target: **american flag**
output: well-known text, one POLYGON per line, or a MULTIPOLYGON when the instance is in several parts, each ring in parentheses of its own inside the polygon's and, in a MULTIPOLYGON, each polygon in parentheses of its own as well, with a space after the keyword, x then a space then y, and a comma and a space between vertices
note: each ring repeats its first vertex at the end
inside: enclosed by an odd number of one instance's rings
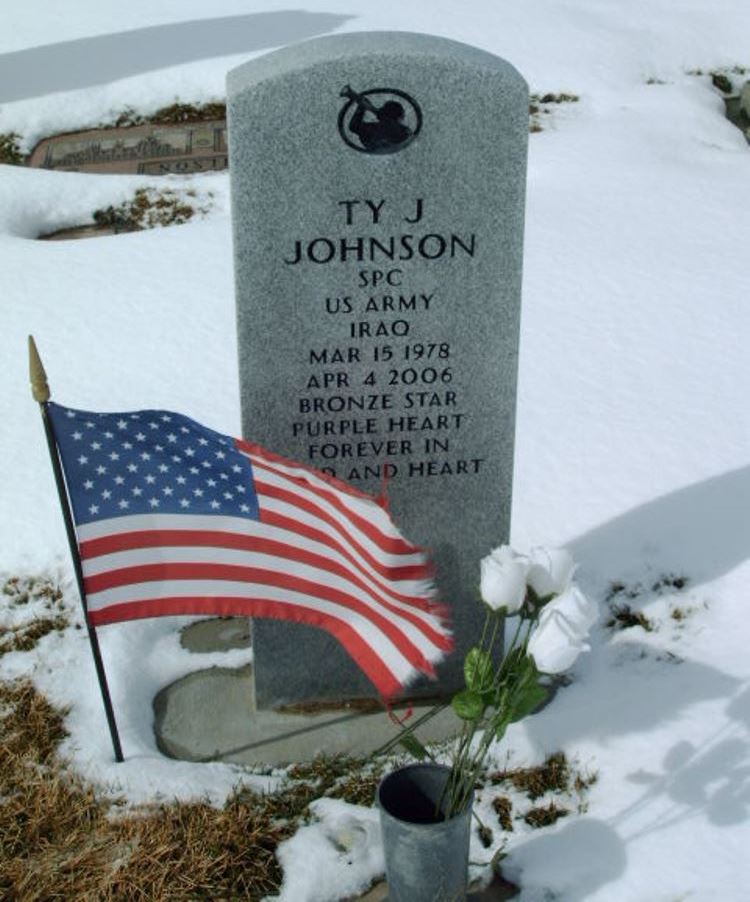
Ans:
POLYGON ((376 500, 339 481, 245 441, 222 435, 178 413, 150 410, 128 413, 92 413, 48 403, 74 517, 89 619, 93 626, 155 616, 197 615, 268 617, 310 624, 333 633, 385 699, 397 695, 419 673, 434 675, 434 667, 453 646, 444 608, 436 603, 426 555, 402 537, 384 509, 376 500))

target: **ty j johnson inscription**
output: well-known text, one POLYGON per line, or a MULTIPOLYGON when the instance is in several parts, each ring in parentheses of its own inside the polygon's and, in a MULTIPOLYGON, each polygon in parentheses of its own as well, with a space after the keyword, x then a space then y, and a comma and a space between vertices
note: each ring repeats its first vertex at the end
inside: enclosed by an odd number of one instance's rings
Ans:
MULTIPOLYGON (((284 258, 285 263, 291 265, 307 262, 318 264, 356 262, 407 261, 417 257, 427 260, 434 260, 445 256, 452 257, 463 254, 473 258, 476 251, 476 237, 474 233, 462 236, 451 232, 445 234, 429 232, 422 235, 404 233, 383 237, 363 236, 317 237, 295 240, 292 253, 284 258)), ((369 216, 372 225, 379 225, 386 203, 384 199, 377 200, 341 200, 340 205, 346 208, 346 225, 352 225, 369 216)), ((424 198, 418 198, 415 203, 413 216, 403 216, 403 223, 416 224, 422 220, 424 213, 424 198)))

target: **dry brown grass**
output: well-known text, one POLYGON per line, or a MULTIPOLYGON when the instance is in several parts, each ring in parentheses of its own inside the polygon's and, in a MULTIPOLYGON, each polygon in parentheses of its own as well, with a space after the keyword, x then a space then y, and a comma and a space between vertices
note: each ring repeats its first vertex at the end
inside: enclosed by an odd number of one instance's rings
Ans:
POLYGON ((492 805, 498 816, 499 823, 504 831, 513 832, 512 813, 512 801, 506 796, 499 796, 493 799, 492 805))
POLYGON ((154 902, 205 899, 259 899, 278 890, 282 876, 274 852, 279 842, 293 833, 308 804, 319 792, 298 793, 296 785, 274 795, 260 796, 245 789, 234 793, 221 810, 203 802, 172 803, 122 810, 122 800, 100 797, 93 788, 67 770, 56 749, 65 734, 64 711, 56 710, 26 681, 0 684, 0 729, 4 738, 0 750, 0 899, 39 902, 43 900, 129 900, 154 902))
POLYGON ((508 781, 519 791, 525 793, 529 799, 534 800, 549 792, 568 792, 571 788, 571 779, 575 776, 572 772, 564 752, 557 752, 548 756, 541 765, 534 767, 509 769, 491 774, 489 778, 492 784, 496 785, 508 781))
MULTIPOLYGON (((563 752, 557 752, 548 756, 542 764, 534 767, 507 769, 488 774, 487 779, 492 786, 509 785, 533 802, 544 796, 553 795, 574 803, 579 814, 585 813, 588 806, 587 797, 589 789, 597 782, 598 775, 594 772, 580 770, 572 766, 563 752)), ((507 831, 513 831, 513 818, 522 819, 530 826, 537 828, 549 825, 570 813, 571 809, 560 806, 555 798, 545 805, 534 805, 522 814, 514 815, 511 799, 505 796, 494 797, 492 804, 502 828, 507 831)))
POLYGON ((69 624, 68 618, 63 615, 57 615, 50 617, 38 617, 28 623, 12 628, 0 627, 0 657, 11 651, 28 651, 35 647, 38 641, 46 635, 54 631, 62 632, 69 624))
POLYGON ((169 189, 157 190, 149 187, 136 189, 133 198, 118 205, 96 210, 92 215, 97 226, 113 229, 117 232, 127 232, 186 223, 197 213, 207 214, 209 208, 205 204, 198 207, 195 191, 188 191, 183 194, 169 189))
POLYGON ((638 626, 642 627, 645 631, 649 632, 653 631, 653 624, 649 618, 641 611, 636 611, 629 605, 624 603, 617 605, 611 605, 612 617, 606 624, 608 628, 622 630, 638 626))
POLYGON ((342 756, 337 757, 321 756, 308 763, 296 764, 289 771, 289 777, 295 780, 304 782, 296 787, 296 791, 301 792, 307 791, 310 795, 309 801, 322 796, 340 799, 351 804, 370 806, 374 805, 376 792, 385 766, 384 761, 372 761, 368 762, 364 759, 342 756))
POLYGON ((21 609, 32 612, 25 622, 12 626, 0 626, 0 657, 9 652, 18 651, 29 651, 37 645, 38 641, 46 635, 54 631, 62 632, 70 625, 69 613, 65 607, 62 590, 54 580, 45 577, 27 578, 12 577, 5 579, 0 590, 3 597, 3 606, 13 609, 21 609))
POLYGON ((571 93, 547 93, 543 95, 539 94, 531 94, 529 100, 529 115, 530 117, 529 128, 530 133, 537 133, 543 131, 542 119, 540 117, 543 115, 549 115, 555 105, 579 102, 579 96, 571 93))
POLYGON ((531 809, 524 815, 524 820, 530 827, 539 828, 554 824, 559 819, 569 815, 569 810, 557 805, 555 802, 551 802, 546 806, 539 806, 531 809))
POLYGON ((125 127, 147 123, 162 124, 178 124, 188 122, 220 120, 226 119, 226 103, 222 101, 215 101, 203 104, 197 104, 177 102, 159 109, 151 115, 143 116, 131 108, 124 110, 115 121, 114 127, 125 127))
MULTIPOLYGON (((371 804, 382 766, 355 759, 321 759, 290 769, 289 778, 275 794, 260 795, 245 787, 238 788, 220 809, 202 800, 133 807, 100 791, 72 772, 58 753, 59 743, 66 737, 65 718, 67 711, 53 707, 28 679, 0 684, 0 899, 21 902, 60 900, 159 902, 187 900, 257 900, 277 892, 283 877, 275 855, 277 845, 309 817, 308 804, 323 794, 361 804, 371 804)), ((0 597, 11 615, 7 626, 0 628, 0 656, 6 651, 27 650, 51 630, 71 627, 61 588, 51 578, 12 578, 0 582, 0 597)))
POLYGON ((22 165, 24 161, 24 156, 20 149, 20 135, 14 132, 0 133, 0 164, 17 165, 22 165))

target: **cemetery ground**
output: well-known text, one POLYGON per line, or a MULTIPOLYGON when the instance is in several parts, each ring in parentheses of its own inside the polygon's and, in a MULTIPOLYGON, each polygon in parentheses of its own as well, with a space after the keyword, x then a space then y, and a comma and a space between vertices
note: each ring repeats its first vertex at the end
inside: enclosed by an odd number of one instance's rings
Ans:
MULTIPOLYGON (((319 757, 311 762, 273 769, 151 760, 143 770, 143 756, 127 754, 124 765, 109 764, 105 723, 93 679, 74 687, 59 682, 86 670, 87 640, 73 585, 61 575, 7 578, 2 585, 3 610, 0 616, 0 717, 3 739, 0 749, 0 889, 8 898, 44 899, 56 892, 67 898, 115 899, 278 898, 352 899, 381 878, 382 864, 372 800, 380 776, 404 755, 364 760, 319 757), (201 793, 162 778, 173 769, 182 770, 181 782, 201 771, 201 793), (308 893, 311 871, 322 859, 331 873, 317 879, 317 893, 308 893), (73 709, 79 707, 91 718, 69 730, 73 709), (213 786, 206 769, 224 771, 229 780, 213 786), (71 700, 64 708, 48 699, 62 696, 71 700), (98 763, 89 757, 95 746, 100 749, 98 763)), ((705 628, 711 605, 683 573, 664 573, 648 581, 610 583, 601 597, 602 615, 591 656, 545 710, 534 716, 546 737, 535 749, 523 736, 523 722, 510 730, 508 748, 497 749, 478 785, 477 819, 472 828, 471 874, 485 883, 500 869, 523 886, 529 871, 513 867, 513 849, 520 841, 535 869, 550 849, 543 841, 557 835, 563 839, 568 869, 587 871, 579 857, 592 842, 600 855, 594 872, 604 884, 624 869, 626 855, 613 828, 619 819, 637 835, 705 811, 719 821, 736 818, 745 776, 737 757, 738 729, 728 729, 701 748, 683 740, 672 745, 658 771, 636 768, 615 747, 593 756, 590 744, 565 740, 566 751, 544 751, 586 710, 605 733, 621 717, 646 724, 664 716, 661 704, 733 691, 740 684, 680 657, 705 628), (638 795, 609 826, 595 816, 609 794, 620 794, 613 775, 625 771, 638 795), (658 813, 661 792, 671 798, 673 811, 658 813), (656 705, 652 684, 661 680, 656 705), (542 840, 535 855, 533 839, 542 840)), ((731 716, 739 725, 747 715, 747 689, 733 699, 731 716)), ((180 657, 180 648, 151 641, 160 656, 180 657)), ((101 630, 109 666, 123 663, 101 630)), ((511 898, 500 893, 500 881, 488 899, 511 898)), ((131 653, 129 642, 118 654, 131 653)), ((137 679, 129 688, 138 695, 137 679)))
MULTIPOLYGON (((303 19, 314 33, 383 28, 429 31, 482 47, 513 62, 537 96, 577 97, 531 113, 512 540, 520 550, 539 544, 567 546, 580 564, 578 580, 603 608, 591 647, 547 708, 511 728, 494 755, 477 813, 494 834, 487 849, 477 828, 472 833, 472 877, 488 875, 488 861, 501 848, 503 874, 521 887, 520 902, 742 902, 750 879, 750 677, 747 651, 750 568, 747 254, 750 156, 744 135, 725 116, 726 76, 734 93, 747 76, 750 12, 744 1, 633 4, 547 0, 523 4, 322 0, 309 0, 303 19), (559 752, 585 785, 529 798, 530 776, 492 784, 492 775, 545 765, 551 780, 561 771, 559 752)), ((0 164, 0 419, 0 895, 38 900, 61 886, 69 898, 231 898, 255 880, 253 893, 292 902, 337 902, 367 891, 383 870, 376 814, 345 773, 242 769, 236 765, 168 760, 156 748, 151 702, 157 690, 201 666, 243 667, 252 659, 247 648, 199 658, 178 644, 185 617, 111 626, 99 631, 126 760, 115 765, 78 603, 38 415, 27 385, 26 336, 35 333, 58 401, 91 410, 175 409, 228 434, 240 431, 227 173, 156 177, 63 173, 0 164), (184 224, 76 241, 38 242, 38 236, 93 221, 94 211, 127 211, 137 191, 195 191, 200 210, 184 224)), ((114 122, 124 109, 143 119, 172 104, 222 103, 226 71, 251 56, 232 45, 187 57, 169 44, 169 27, 207 16, 205 5, 185 0, 173 11, 83 1, 53 14, 43 0, 29 0, 8 10, 0 41, 0 64, 10 66, 56 49, 86 63, 76 84, 72 65, 40 67, 37 92, 0 103, 0 135, 14 135, 7 152, 25 157, 41 137, 114 122), (138 57, 123 71, 108 39, 126 49, 129 31, 160 26, 160 53, 138 57)), ((255 14, 284 12, 276 1, 218 0, 210 15, 238 17, 252 27, 255 14)))
MULTIPOLYGON (((340 800, 348 805, 372 807, 378 782, 385 771, 405 757, 394 754, 367 759, 323 756, 276 771, 276 788, 243 785, 242 778, 222 804, 212 804, 210 798, 132 805, 112 787, 101 787, 81 776, 60 752, 60 743, 69 735, 64 722, 69 710, 53 706, 27 676, 0 681, 0 723, 3 737, 0 758, 0 890, 6 898, 44 899, 59 895, 67 899, 129 899, 262 898, 277 893, 284 877, 276 853, 278 846, 314 819, 313 810, 319 799, 340 800)), ((505 844, 497 838, 520 829, 540 829, 586 811, 588 789, 598 781, 596 772, 578 770, 558 751, 534 767, 489 767, 478 783, 487 821, 477 819, 474 830, 487 862, 499 865, 505 844)), ((0 655, 34 653, 45 636, 80 638, 84 627, 63 590, 52 579, 8 578, 1 589, 5 606, 17 616, 0 618, 0 655)), ((349 854, 354 836, 351 825, 327 836, 340 856, 349 854)), ((512 884, 496 879, 496 885, 512 889, 512 884)))

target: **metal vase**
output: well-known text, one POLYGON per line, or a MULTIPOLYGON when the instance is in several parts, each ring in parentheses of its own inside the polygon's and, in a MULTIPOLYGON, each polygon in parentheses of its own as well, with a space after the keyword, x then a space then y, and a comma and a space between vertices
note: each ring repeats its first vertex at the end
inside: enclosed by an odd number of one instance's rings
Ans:
POLYGON ((450 773, 450 768, 434 764, 415 764, 396 770, 385 777, 379 785, 377 796, 384 849, 389 902, 459 902, 466 899, 471 815, 473 794, 463 812, 447 820, 436 819, 436 807, 441 798, 450 773))

